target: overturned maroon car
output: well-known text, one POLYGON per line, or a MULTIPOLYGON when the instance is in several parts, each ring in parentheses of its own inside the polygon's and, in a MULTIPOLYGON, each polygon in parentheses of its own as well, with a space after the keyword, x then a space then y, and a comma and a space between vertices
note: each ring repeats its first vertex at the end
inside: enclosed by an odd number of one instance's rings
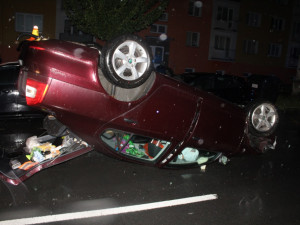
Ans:
POLYGON ((55 40, 30 41, 23 44, 20 59, 21 68, 18 82, 19 92, 26 96, 27 104, 48 113, 43 125, 47 132, 45 136, 29 138, 19 154, 13 158, 2 152, 0 160, 0 178, 12 184, 18 184, 42 169, 58 164, 88 152, 94 149, 105 154, 119 159, 146 165, 168 168, 199 166, 237 154, 245 152, 255 152, 262 153, 275 146, 274 132, 278 123, 278 114, 274 105, 269 102, 256 102, 245 108, 240 107, 206 92, 192 87, 164 75, 154 72, 150 50, 141 38, 133 35, 124 35, 109 42, 102 48, 55 40))

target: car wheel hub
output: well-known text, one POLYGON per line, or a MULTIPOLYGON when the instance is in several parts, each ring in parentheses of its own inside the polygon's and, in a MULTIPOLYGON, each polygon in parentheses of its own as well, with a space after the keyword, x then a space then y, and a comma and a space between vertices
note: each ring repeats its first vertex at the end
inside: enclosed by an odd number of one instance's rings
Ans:
POLYGON ((141 77, 144 73, 148 67, 150 63, 149 57, 146 51, 141 45, 134 41, 130 40, 123 43, 117 47, 113 54, 113 61, 112 59, 114 69, 116 74, 122 79, 130 81, 131 80, 135 80, 141 77))
POLYGON ((277 119, 277 115, 276 111, 272 105, 270 104, 265 103, 260 105, 255 108, 251 117, 251 121, 256 130, 263 132, 266 131, 269 131, 274 125, 277 119))

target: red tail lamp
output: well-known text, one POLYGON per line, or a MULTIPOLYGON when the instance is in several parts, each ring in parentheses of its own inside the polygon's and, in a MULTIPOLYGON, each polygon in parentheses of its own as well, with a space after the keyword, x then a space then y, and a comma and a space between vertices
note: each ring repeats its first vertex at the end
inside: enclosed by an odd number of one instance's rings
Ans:
POLYGON ((46 84, 42 82, 31 79, 27 79, 26 86, 26 101, 28 105, 34 105, 38 104, 42 102, 45 96, 48 89, 48 84, 46 84))

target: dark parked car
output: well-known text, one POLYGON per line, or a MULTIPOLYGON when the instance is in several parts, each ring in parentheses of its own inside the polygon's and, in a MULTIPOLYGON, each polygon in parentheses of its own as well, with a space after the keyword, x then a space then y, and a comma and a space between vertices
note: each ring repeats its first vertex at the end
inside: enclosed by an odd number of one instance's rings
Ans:
POLYGON ((47 111, 49 115, 44 121, 44 127, 49 134, 41 137, 32 137, 27 139, 25 148, 20 150, 17 157, 9 157, 7 153, 2 151, 0 161, 0 177, 13 184, 18 184, 40 170, 68 160, 95 149, 107 155, 123 160, 158 167, 178 167, 199 166, 243 152, 263 152, 275 145, 273 134, 278 122, 278 115, 274 105, 268 102, 261 102, 253 106, 248 111, 206 92, 189 86, 170 77, 153 72, 150 51, 141 38, 131 35, 125 35, 111 41, 100 50, 73 43, 56 40, 35 41, 24 44, 21 59, 22 65, 19 78, 19 91, 26 95, 27 104, 47 111))
POLYGON ((280 82, 279 78, 275 76, 260 75, 254 74, 247 77, 241 77, 233 75, 226 74, 210 73, 186 73, 179 76, 183 81, 190 85, 198 88, 212 93, 233 103, 237 104, 241 106, 245 106, 254 101, 267 101, 275 103, 279 94, 280 82))
POLYGON ((41 111, 27 105, 26 100, 24 96, 19 95, 19 92, 17 88, 17 83, 20 67, 19 63, 8 63, 6 64, 1 64, 0 67, 0 118, 5 118, 9 116, 45 116, 41 111))
POLYGON ((252 74, 246 78, 248 85, 251 89, 251 97, 253 100, 258 99, 263 99, 271 101, 269 102, 275 103, 279 95, 281 86, 282 85, 280 80, 277 76, 273 75, 266 75, 252 74))

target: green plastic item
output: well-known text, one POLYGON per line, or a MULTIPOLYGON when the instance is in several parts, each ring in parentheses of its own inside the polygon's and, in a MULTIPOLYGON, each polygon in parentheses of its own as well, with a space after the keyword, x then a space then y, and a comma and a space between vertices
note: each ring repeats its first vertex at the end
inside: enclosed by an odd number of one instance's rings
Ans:
POLYGON ((35 151, 37 151, 41 152, 41 149, 37 147, 33 147, 33 148, 30 155, 26 155, 26 158, 29 160, 31 160, 33 156, 35 151))
POLYGON ((144 156, 144 152, 140 151, 134 147, 134 143, 133 145, 132 141, 129 141, 129 147, 130 148, 126 149, 126 153, 130 155, 135 156, 139 158, 143 157, 144 156))

